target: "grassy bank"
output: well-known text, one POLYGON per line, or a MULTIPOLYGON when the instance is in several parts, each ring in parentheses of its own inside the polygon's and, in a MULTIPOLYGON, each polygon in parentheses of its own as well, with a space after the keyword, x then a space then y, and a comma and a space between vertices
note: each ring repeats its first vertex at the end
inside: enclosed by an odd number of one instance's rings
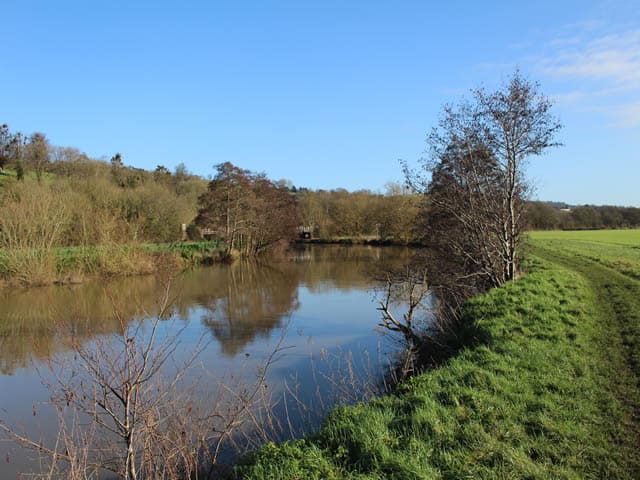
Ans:
MULTIPOLYGON (((524 478, 531 479, 640 478, 640 460, 638 452, 638 346, 640 287, 636 280, 605 265, 606 259, 595 261, 563 248, 563 239, 546 238, 557 244, 534 243, 534 255, 527 266, 530 274, 470 302, 465 313, 467 329, 466 348, 441 367, 412 379, 396 394, 351 407, 338 408, 330 414, 317 434, 302 440, 266 446, 236 468, 241 478, 292 479, 356 478, 361 479, 455 479, 466 478, 501 479, 524 478)), ((626 258, 630 266, 637 267, 633 259, 626 258)))
POLYGON ((152 273, 164 264, 171 263, 177 268, 184 268, 198 264, 218 261, 224 248, 219 242, 212 242, 182 242, 176 243, 78 247, 71 247, 47 249, 0 250, 0 280, 7 284, 25 286, 80 282, 87 276, 122 276, 152 273))

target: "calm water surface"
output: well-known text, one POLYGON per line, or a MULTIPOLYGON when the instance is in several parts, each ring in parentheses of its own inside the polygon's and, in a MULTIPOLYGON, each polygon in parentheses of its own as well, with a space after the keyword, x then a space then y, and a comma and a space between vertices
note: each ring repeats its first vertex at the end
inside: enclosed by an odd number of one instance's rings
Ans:
MULTIPOLYGON (((209 395, 219 379, 241 377, 251 381, 259 367, 283 338, 281 345, 287 347, 269 371, 269 386, 276 395, 286 381, 301 385, 301 395, 313 396, 317 386, 311 379, 311 372, 328 368, 349 354, 356 369, 383 370, 390 347, 375 330, 379 319, 374 292, 376 270, 387 265, 400 265, 411 254, 407 249, 370 247, 314 246, 296 250, 287 261, 272 263, 239 263, 201 268, 181 274, 173 283, 170 319, 162 322, 162 333, 168 335, 181 328, 175 360, 188 358, 199 343, 205 341, 206 348, 198 357, 198 378, 206 384, 198 387, 204 396, 209 395)), ((64 358, 68 366, 74 360, 69 352, 70 332, 85 342, 108 339, 118 330, 121 319, 151 323, 161 295, 161 282, 152 276, 89 282, 81 285, 49 287, 25 290, 0 290, 0 419, 34 435, 50 436, 56 429, 56 422, 39 406, 50 396, 42 381, 50 375, 49 360, 64 358)), ((23 453, 10 444, 1 442, 2 461, 0 478, 15 478, 19 472, 28 468, 23 453)))

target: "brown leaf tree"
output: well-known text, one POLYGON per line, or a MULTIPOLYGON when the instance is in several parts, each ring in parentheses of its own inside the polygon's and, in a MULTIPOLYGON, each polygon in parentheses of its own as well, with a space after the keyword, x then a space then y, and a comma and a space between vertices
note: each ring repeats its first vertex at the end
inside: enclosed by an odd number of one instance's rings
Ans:
POLYGON ((200 208, 196 221, 197 225, 212 232, 224 241, 227 256, 237 252, 244 256, 254 256, 279 244, 294 239, 297 215, 294 199, 286 188, 280 187, 263 175, 239 168, 228 162, 216 166, 217 174, 209 184, 208 189, 199 199, 200 208))

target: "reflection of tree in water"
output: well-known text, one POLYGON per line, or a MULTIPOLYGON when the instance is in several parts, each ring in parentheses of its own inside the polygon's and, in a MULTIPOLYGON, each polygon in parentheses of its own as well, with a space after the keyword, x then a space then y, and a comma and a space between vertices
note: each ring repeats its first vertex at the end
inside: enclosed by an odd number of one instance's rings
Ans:
POLYGON ((300 248, 294 252, 294 261, 309 264, 305 270, 302 279, 309 290, 315 292, 322 292, 337 289, 344 290, 369 288, 372 283, 372 279, 378 277, 378 272, 397 267, 405 263, 412 253, 412 249, 401 247, 347 246, 339 245, 321 245, 312 247, 300 248))
MULTIPOLYGON (((203 321, 220 342, 222 351, 228 355, 234 355, 259 335, 267 335, 270 330, 281 325, 283 319, 298 308, 298 286, 301 282, 313 292, 370 288, 373 269, 396 262, 400 265, 410 252, 405 249, 351 246, 312 246, 293 251, 290 262, 273 264, 238 262, 232 265, 218 265, 186 272, 175 279, 173 289, 174 302, 170 310, 174 318, 186 320, 202 314, 203 306, 207 311, 203 321)), ((153 275, 88 282, 75 286, 57 286, 18 290, 0 289, 0 373, 11 374, 16 368, 29 366, 33 361, 46 359, 54 353, 68 349, 73 335, 76 340, 89 339, 95 335, 117 332, 122 327, 114 312, 126 323, 136 319, 145 318, 156 310, 163 283, 153 275)))
POLYGON ((299 307, 298 297, 299 271, 294 265, 289 263, 263 264, 249 261, 235 263, 225 270, 227 278, 221 285, 220 296, 217 291, 204 306, 208 311, 202 318, 203 323, 209 327, 221 345, 221 351, 228 356, 234 356, 259 335, 266 336, 273 329, 281 326, 283 320, 299 307))
POLYGON ((375 269, 387 270, 391 265, 402 265, 411 254, 410 249, 351 246, 314 246, 293 250, 290 263, 266 264, 251 262, 238 262, 225 269, 226 278, 208 293, 214 293, 207 303, 201 302, 208 311, 202 322, 209 327, 220 342, 222 352, 230 356, 236 355, 259 335, 268 335, 269 331, 281 326, 282 320, 298 308, 298 285, 302 282, 312 291, 318 292, 336 289, 344 290, 370 288, 375 269))
MULTIPOLYGON (((22 290, 0 290, 0 374, 11 374, 16 368, 29 367, 33 361, 45 360, 55 353, 68 350, 72 340, 88 340, 96 335, 113 333, 121 330, 121 321, 126 324, 136 319, 146 318, 156 310, 162 290, 162 282, 154 276, 142 276, 104 281, 92 281, 76 286, 55 286, 22 290)), ((281 319, 298 308, 297 295, 298 276, 292 264, 269 265, 239 262, 233 265, 219 265, 187 272, 173 280, 173 303, 169 309, 173 317, 184 320, 191 319, 202 305, 209 310, 205 323, 219 340, 225 353, 232 355, 258 335, 280 325, 281 319)))

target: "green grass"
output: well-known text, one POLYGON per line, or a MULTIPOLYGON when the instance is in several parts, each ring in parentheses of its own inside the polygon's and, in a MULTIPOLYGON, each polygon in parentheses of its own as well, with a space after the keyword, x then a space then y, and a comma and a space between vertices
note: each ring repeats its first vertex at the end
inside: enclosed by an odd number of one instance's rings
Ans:
POLYGON ((551 240, 589 242, 609 245, 616 244, 630 246, 640 247, 640 229, 629 229, 627 230, 593 230, 571 231, 535 231, 529 232, 529 236, 536 241, 547 241, 551 240))
MULTIPOLYGON (((535 254, 542 256, 556 263, 572 269, 588 280, 596 299, 597 306, 595 313, 599 319, 610 327, 611 333, 600 340, 615 344, 615 348, 609 348, 612 362, 618 363, 618 371, 612 371, 620 397, 633 403, 634 394, 640 386, 640 280, 640 257, 638 253, 640 243, 622 245, 622 236, 615 232, 609 232, 612 243, 602 245, 601 249, 596 249, 588 242, 575 239, 562 243, 550 236, 543 240, 536 239, 532 241, 535 254)), ((634 429, 637 433, 640 429, 640 414, 636 412, 634 429)), ((638 230, 626 232, 627 238, 633 240, 632 233, 638 234, 638 230)), ((635 410, 640 413, 640 407, 636 396, 635 410)), ((640 432, 637 437, 640 445, 640 432)))
POLYGON ((177 253, 185 261, 190 264, 202 263, 207 261, 208 259, 212 259, 224 251, 224 244, 222 241, 215 240, 211 241, 199 241, 177 242, 161 244, 149 244, 144 246, 153 252, 164 252, 177 253))
POLYGON ((248 479, 318 479, 322 478, 393 479, 640 479, 639 431, 637 413, 640 405, 638 359, 640 319, 640 283, 600 262, 572 253, 572 247, 557 248, 556 238, 534 239, 534 256, 527 266, 529 275, 470 301, 464 315, 470 334, 466 348, 444 365, 407 382, 396 395, 385 396, 366 403, 334 409, 316 434, 304 440, 286 442, 278 447, 270 443, 236 467, 237 473, 248 479))
MULTIPOLYGON (((0 174, 0 188, 4 185, 9 185, 14 182, 18 181, 17 176, 15 169, 11 168, 5 168, 0 174)), ((24 176, 24 180, 28 182, 37 182, 37 175, 32 170, 25 172, 24 176)), ((56 175, 49 172, 43 172, 42 174, 41 181, 46 183, 51 181, 52 179, 56 178, 56 175)))
POLYGON ((529 236, 536 245, 543 246, 554 250, 558 250, 570 255, 589 259, 611 268, 631 277, 640 280, 640 229, 632 230, 609 230, 587 231, 550 231, 530 232, 529 236))

